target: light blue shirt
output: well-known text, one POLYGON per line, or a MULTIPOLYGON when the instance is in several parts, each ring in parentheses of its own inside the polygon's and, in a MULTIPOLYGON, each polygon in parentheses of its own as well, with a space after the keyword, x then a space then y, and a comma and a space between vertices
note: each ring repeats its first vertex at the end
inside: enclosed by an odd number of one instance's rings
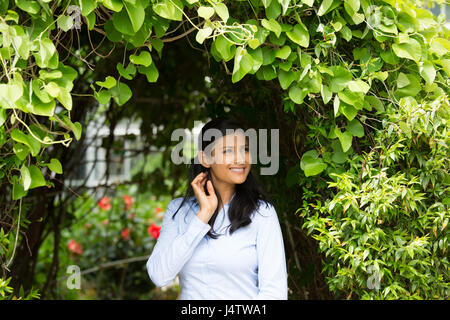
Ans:
POLYGON ((287 300, 287 273, 283 238, 276 211, 273 206, 260 201, 259 209, 254 211, 251 216, 252 221, 249 225, 237 229, 231 236, 227 227, 230 223, 228 216, 228 210, 230 203, 226 204, 218 214, 214 226, 216 233, 224 234, 215 239, 206 236, 211 226, 199 219, 196 214, 200 208, 197 202, 186 201, 173 220, 172 216, 182 201, 181 197, 172 200, 169 204, 163 218, 160 234, 146 265, 149 277, 157 287, 169 286, 178 274, 180 289, 179 300, 237 300, 266 299, 287 300))

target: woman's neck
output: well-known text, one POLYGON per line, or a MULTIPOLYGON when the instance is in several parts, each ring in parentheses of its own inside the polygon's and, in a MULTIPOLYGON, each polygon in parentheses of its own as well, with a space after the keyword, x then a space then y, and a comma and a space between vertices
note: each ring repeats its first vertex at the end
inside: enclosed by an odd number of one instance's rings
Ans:
MULTIPOLYGON (((231 200, 236 191, 236 185, 231 185, 229 184, 225 185, 220 183, 214 182, 214 184, 217 190, 220 195, 222 202, 222 206, 223 206, 229 203, 231 200)), ((221 208, 220 206, 219 211, 221 208)))

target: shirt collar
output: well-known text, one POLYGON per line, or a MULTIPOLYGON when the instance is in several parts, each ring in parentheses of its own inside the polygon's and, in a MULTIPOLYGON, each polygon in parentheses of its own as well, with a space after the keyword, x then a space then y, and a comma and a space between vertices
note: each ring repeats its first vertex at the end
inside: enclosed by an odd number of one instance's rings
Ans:
MULTIPOLYGON (((235 196, 236 194, 236 192, 235 192, 228 203, 223 206, 224 207, 228 207, 235 196)), ((199 207, 199 205, 197 201, 196 202, 195 200, 195 196, 193 196, 190 198, 194 201, 195 201, 195 206, 198 207, 199 207)))

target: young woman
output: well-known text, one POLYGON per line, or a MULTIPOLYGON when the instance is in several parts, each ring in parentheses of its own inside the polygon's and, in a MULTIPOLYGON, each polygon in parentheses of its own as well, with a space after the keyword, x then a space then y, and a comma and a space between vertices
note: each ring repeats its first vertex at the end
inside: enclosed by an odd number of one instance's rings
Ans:
POLYGON ((228 118, 220 117, 209 122, 202 128, 199 138, 199 147, 198 158, 201 164, 193 164, 191 168, 191 183, 184 198, 176 198, 169 203, 163 219, 160 235, 146 265, 149 276, 156 286, 161 287, 170 284, 178 274, 180 287, 180 300, 263 299, 287 300, 287 275, 283 237, 275 208, 251 172, 251 159, 248 144, 248 138, 239 124, 228 118), (210 141, 203 138, 207 129, 218 129, 221 133, 221 137, 210 141), (226 129, 242 129, 229 134, 226 129), (209 153, 204 151, 208 146, 213 150, 209 153))

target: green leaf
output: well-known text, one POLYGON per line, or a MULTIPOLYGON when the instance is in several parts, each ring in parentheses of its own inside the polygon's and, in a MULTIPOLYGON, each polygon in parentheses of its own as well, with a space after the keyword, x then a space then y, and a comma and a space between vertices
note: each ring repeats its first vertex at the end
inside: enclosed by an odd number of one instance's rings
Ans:
POLYGON ((180 0, 162 0, 164 1, 160 1, 152 6, 154 12, 160 16, 167 19, 172 20, 181 21, 183 14, 182 16, 183 5, 180 0))
POLYGON ((111 76, 107 76, 105 80, 106 81, 100 82, 102 81, 96 81, 96 84, 102 87, 109 89, 115 86, 117 82, 116 83, 116 79, 111 76))
POLYGON ((135 64, 138 65, 142 65, 148 67, 151 63, 152 65, 152 58, 149 52, 147 51, 141 51, 139 55, 130 55, 130 61, 135 64))
POLYGON ((200 6, 197 11, 199 16, 205 19, 209 19, 213 16, 215 12, 214 8, 210 7, 202 6, 200 6))
POLYGON ((22 197, 26 196, 27 192, 26 190, 25 192, 23 185, 17 182, 14 182, 13 185, 13 200, 17 200, 22 198, 22 197))
MULTIPOLYGON (((343 152, 342 147, 339 141, 338 140, 334 140, 331 142, 331 146, 333 150, 333 154, 331 158, 332 161, 339 164, 345 163, 347 158, 346 153, 343 152)), ((332 130, 330 131, 334 133, 334 130, 332 130)))
POLYGON ((28 136, 17 128, 16 128, 12 130, 11 134, 11 138, 15 141, 23 144, 29 147, 31 151, 33 156, 35 156, 39 153, 41 146, 40 142, 35 140, 35 139, 30 136, 28 136))
POLYGON ((397 78, 397 88, 401 88, 406 86, 410 84, 410 81, 406 75, 402 72, 400 72, 397 78))
POLYGON ((147 67, 143 66, 139 66, 138 68, 138 72, 139 72, 146 75, 147 80, 149 83, 153 83, 156 82, 159 76, 159 73, 154 63, 151 64, 151 65, 147 67))
POLYGON ((360 0, 345 0, 345 3, 349 5, 353 11, 354 12, 356 13, 359 9, 360 7, 360 0))
POLYGON ((29 189, 37 188, 38 187, 45 186, 46 184, 46 182, 43 176, 41 171, 38 167, 34 165, 30 165, 28 169, 29 169, 30 174, 31 178, 31 183, 29 189))
POLYGON ((332 93, 329 89, 329 87, 323 84, 321 86, 321 94, 324 104, 326 104, 330 101, 332 97, 332 93))
POLYGON ((428 60, 422 62, 420 62, 420 65, 419 70, 420 74, 425 80, 428 84, 432 84, 434 80, 436 75, 436 71, 434 67, 433 63, 428 60))
POLYGON ((367 93, 370 88, 370 86, 365 82, 359 79, 354 81, 353 80, 348 83, 348 87, 351 91, 356 92, 361 92, 365 94, 367 93))
POLYGON ((272 1, 273 0, 261 0, 261 1, 266 9, 267 8, 270 6, 270 5, 272 1))
POLYGON ((344 25, 340 30, 339 32, 341 33, 343 38, 348 42, 350 41, 352 37, 352 33, 351 29, 347 26, 344 25))
POLYGON ((133 79, 136 69, 132 67, 131 68, 129 67, 133 64, 130 64, 125 69, 120 61, 119 63, 117 63, 116 67, 120 75, 126 79, 129 80, 133 79))
POLYGON ((28 190, 31 184, 31 178, 29 169, 24 165, 23 164, 20 170, 22 179, 23 186, 25 191, 28 190))
POLYGON ((31 0, 32 1, 22 0, 15 0, 16 5, 22 10, 31 14, 34 15, 39 13, 41 7, 40 6, 38 2, 31 0))
POLYGON ((259 69, 257 73, 256 72, 257 79, 269 81, 276 78, 277 76, 276 68, 272 65, 266 65, 268 66, 263 66, 259 69))
POLYGON ((291 53, 291 47, 286 45, 287 46, 284 46, 280 49, 276 51, 276 57, 282 59, 287 59, 291 53))
POLYGON ((429 50, 431 53, 435 53, 439 56, 443 56, 449 52, 450 50, 450 41, 446 39, 442 38, 433 38, 431 42, 431 45, 429 50))
POLYGON ((384 106, 380 99, 374 96, 369 95, 364 97, 365 103, 370 107, 367 109, 371 110, 372 105, 377 111, 382 112, 384 111, 384 106))
POLYGON ((236 46, 226 39, 223 35, 219 35, 215 40, 213 44, 215 48, 220 55, 221 57, 224 61, 228 61, 232 59, 235 55, 236 50, 236 46))
POLYGON ((218 3, 214 5, 214 7, 216 12, 219 16, 224 22, 228 22, 227 21, 229 17, 229 12, 227 6, 223 3, 218 3))
POLYGON ((72 123, 72 122, 67 116, 63 115, 61 115, 61 118, 66 125, 67 126, 71 129, 74 134, 76 139, 78 140, 81 138, 82 128, 80 123, 78 122, 72 123))
POLYGON ((102 90, 98 92, 94 92, 94 95, 97 100, 100 104, 107 104, 111 97, 111 92, 110 94, 109 90, 102 90))
POLYGON ((316 175, 320 173, 327 168, 327 164, 323 162, 323 158, 319 158, 318 154, 316 150, 309 150, 302 155, 300 166, 303 171, 305 172, 305 176, 312 176, 316 175))
POLYGON ((58 55, 55 47, 52 41, 48 38, 44 38, 39 41, 39 52, 33 52, 33 57, 34 55, 36 63, 40 68, 44 68, 48 67, 52 69, 57 68, 58 64, 58 55))
POLYGON ((119 0, 102 0, 102 4, 107 8, 116 12, 120 12, 122 10, 123 6, 123 2, 119 0))
POLYGON ((333 0, 323 0, 318 10, 317 14, 318 16, 322 16, 330 7, 333 2, 333 0))
POLYGON ((310 41, 308 29, 306 27, 303 23, 299 23, 295 25, 291 31, 286 32, 286 34, 290 40, 305 48, 309 46, 309 39, 310 41))
POLYGON ((92 12, 94 11, 97 6, 97 4, 96 0, 80 0, 80 6, 82 15, 86 17, 92 12))
POLYGON ((281 86, 283 90, 286 90, 296 78, 296 74, 292 71, 285 71, 281 69, 279 69, 278 72, 278 78, 281 86))
POLYGON ((262 65, 263 61, 263 55, 262 50, 263 49, 259 48, 254 49, 248 48, 248 55, 249 53, 252 59, 252 69, 248 72, 251 74, 255 74, 259 69, 262 65))
POLYGON ((339 111, 340 105, 340 100, 338 95, 335 95, 335 98, 333 102, 334 114, 335 118, 336 117, 339 111))
MULTIPOLYGON (((56 106, 55 100, 49 97, 50 101, 46 103, 40 100, 37 96, 38 95, 33 95, 32 97, 32 101, 30 105, 30 112, 31 112, 37 115, 45 116, 49 117, 54 115, 54 111, 56 106)), ((46 92, 41 90, 41 94, 42 93, 48 96, 46 92)))
POLYGON ((199 30, 196 35, 196 41, 201 44, 202 44, 207 37, 210 36, 213 31, 213 28, 207 26, 199 30))
POLYGON ((10 83, 8 84, 0 84, 0 107, 9 108, 14 108, 15 106, 15 102, 20 99, 23 93, 23 86, 18 83, 10 83), (3 100, 4 102, 6 104, 3 104, 3 100))
POLYGON ((297 84, 291 86, 288 93, 290 99, 297 104, 302 104, 303 102, 303 100, 306 96, 308 92, 309 91, 305 88, 301 87, 297 84))
POLYGON ((364 136, 364 129, 359 120, 355 119, 351 120, 346 127, 346 130, 352 134, 354 136, 356 136, 360 138, 364 136))
POLYGON ((345 152, 351 147, 352 143, 353 136, 352 135, 350 132, 346 131, 343 134, 340 130, 337 126, 336 126, 334 130, 335 133, 341 143, 342 148, 343 152, 345 152))
POLYGON ((353 92, 346 88, 345 89, 339 92, 338 93, 339 98, 345 103, 354 107, 359 110, 363 109, 364 105, 364 94, 360 92, 353 92))
POLYGON ((341 66, 333 66, 331 67, 330 67, 334 75, 331 79, 330 84, 330 90, 333 92, 338 92, 344 89, 352 79, 352 74, 345 68, 341 66))
POLYGON ((6 111, 5 109, 1 109, 0 107, 0 127, 3 126, 4 122, 5 124, 6 118, 6 111))
POLYGON ((398 57, 413 60, 418 62, 420 59, 422 54, 421 47, 418 41, 412 38, 411 37, 407 43, 394 43, 392 44, 392 48, 395 53, 398 57))
POLYGON ((282 30, 280 25, 276 20, 272 19, 268 20, 266 19, 262 19, 261 23, 263 27, 270 31, 274 32, 277 37, 281 37, 280 36, 282 30))
POLYGON ((54 82, 50 82, 44 85, 44 86, 46 93, 47 93, 52 97, 54 98, 58 96, 60 92, 60 87, 54 82))
POLYGON ((122 10, 122 11, 114 13, 113 16, 113 24, 115 29, 120 32, 126 35, 134 36, 136 32, 134 29, 134 27, 129 15, 126 10, 122 10))
POLYGON ((58 28, 59 28, 65 32, 66 32, 69 30, 73 27, 73 18, 70 16, 60 16, 57 21, 58 28))
POLYGON ((354 107, 351 105, 341 102, 340 105, 340 110, 345 117, 350 121, 354 119, 356 115, 358 110, 354 107))
POLYGON ((57 174, 62 174, 63 170, 62 171, 62 166, 59 160, 55 158, 52 158, 49 164, 47 165, 49 169, 57 174))
POLYGON ((234 63, 234 65, 232 77, 232 83, 235 83, 241 80, 248 72, 252 70, 253 64, 253 60, 251 56, 247 51, 247 50, 239 46, 236 51, 234 63))
POLYGON ((110 89, 109 89, 113 98, 119 106, 121 106, 127 102, 131 97, 132 96, 132 92, 128 85, 122 82, 118 82, 116 86, 110 89))
POLYGON ((312 7, 314 3, 314 0, 301 0, 302 3, 304 3, 310 7, 312 7))
POLYGON ((66 78, 71 82, 72 82, 77 78, 78 74, 78 72, 73 68, 69 66, 67 66, 61 63, 60 62, 57 69, 62 73, 62 77, 66 78))
POLYGON ((68 111, 72 110, 72 98, 70 92, 65 88, 60 87, 59 93, 57 97, 57 99, 68 111))
POLYGON ((48 72, 49 71, 43 70, 39 70, 39 78, 43 80, 52 80, 57 79, 63 77, 63 73, 59 70, 52 70, 48 72))
POLYGON ((281 7, 280 3, 276 0, 270 2, 272 3, 266 8, 265 9, 266 18, 269 19, 277 19, 278 17, 281 13, 281 7))
POLYGON ((420 82, 420 78, 414 74, 405 74, 401 72, 399 75, 397 83, 397 90, 395 90, 394 95, 397 99, 398 99, 405 96, 410 96, 415 97, 422 89, 420 82), (401 87, 398 87, 400 83, 401 87))
POLYGON ((164 44, 162 40, 157 38, 150 38, 151 46, 149 47, 150 51, 152 47, 155 48, 160 58, 162 57, 162 51, 164 44))
POLYGON ((22 161, 27 157, 30 152, 30 148, 25 145, 21 143, 14 143, 13 150, 15 154, 18 158, 21 162, 22 161))
POLYGON ((134 5, 130 3, 124 1, 124 5, 128 14, 134 33, 136 33, 142 26, 144 22, 145 18, 145 12, 144 8, 141 3, 140 0, 136 0, 136 4, 134 5))

